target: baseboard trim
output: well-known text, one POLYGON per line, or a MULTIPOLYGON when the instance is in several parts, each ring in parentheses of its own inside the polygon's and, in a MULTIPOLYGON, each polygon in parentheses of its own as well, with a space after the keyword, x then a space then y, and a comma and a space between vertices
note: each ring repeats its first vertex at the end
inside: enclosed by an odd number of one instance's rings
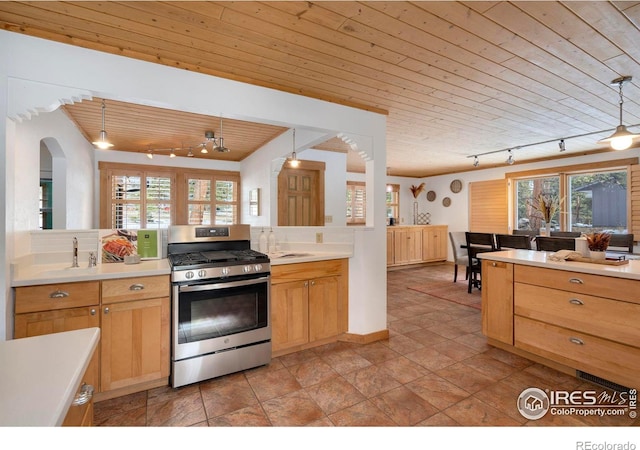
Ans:
POLYGON ((367 334, 361 334, 345 333, 340 336, 339 340, 345 342, 361 344, 366 344, 382 340, 386 340, 389 339, 389 331, 390 330, 387 329, 367 334))

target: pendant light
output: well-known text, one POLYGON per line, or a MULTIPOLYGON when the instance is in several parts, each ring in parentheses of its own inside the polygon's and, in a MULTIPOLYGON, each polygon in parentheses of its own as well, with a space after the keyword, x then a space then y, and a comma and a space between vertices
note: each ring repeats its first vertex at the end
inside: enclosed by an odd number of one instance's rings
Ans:
POLYGON ((224 145, 223 130, 223 120, 221 115, 220 120, 220 137, 218 138, 219 144, 215 146, 214 145, 214 150, 221 153, 228 152, 230 151, 230 149, 225 147, 224 145))
POLYGON ((109 143, 107 137, 107 133, 105 130, 105 110, 106 108, 104 99, 103 98, 101 107, 102 111, 102 128, 100 132, 99 139, 91 143, 100 149, 107 149, 113 147, 113 144, 109 143))
POLYGON ((620 122, 613 134, 607 138, 598 141, 598 143, 609 143, 612 148, 616 150, 624 150, 628 148, 632 145, 634 139, 640 137, 640 134, 630 133, 623 124, 622 115, 623 117, 623 97, 622 88, 624 84, 632 80, 632 76, 623 76, 612 81, 610 85, 618 85, 619 91, 619 114, 620 122))
POLYGON ((506 164, 511 165, 513 165, 515 161, 513 156, 512 151, 510 148, 508 151, 508 157, 506 161, 506 164))
POLYGON ((296 131, 294 127, 293 132, 293 149, 289 163, 291 167, 295 168, 299 167, 300 163, 298 159, 297 158, 295 142, 295 137, 296 131))

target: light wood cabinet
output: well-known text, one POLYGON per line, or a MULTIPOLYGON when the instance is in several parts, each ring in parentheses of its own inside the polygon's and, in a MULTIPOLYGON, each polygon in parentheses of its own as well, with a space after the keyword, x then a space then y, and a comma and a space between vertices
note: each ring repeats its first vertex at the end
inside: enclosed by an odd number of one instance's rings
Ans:
POLYGON ((572 374, 580 371, 631 388, 640 388, 640 330, 637 325, 640 320, 640 300, 637 296, 640 281, 629 279, 487 260, 483 260, 482 316, 483 320, 483 332, 489 339, 489 343, 514 352, 572 374), (511 327, 512 341, 508 339, 511 327), (513 266, 512 272, 508 267, 513 266))
POLYGON ((168 276, 154 276, 124 279, 108 280, 102 281, 102 305, 101 379, 101 389, 107 391, 168 377, 170 364, 169 357, 170 302, 169 298, 170 282, 168 276))
POLYGON ((271 295, 272 347, 274 356, 280 355, 334 341, 343 333, 347 332, 348 322, 348 259, 326 261, 272 266, 271 295))
POLYGON ((513 317, 514 308, 513 303, 513 264, 501 262, 482 260, 482 311, 481 315, 482 321, 482 331, 486 336, 497 340, 506 344, 513 345, 513 334, 514 330, 513 317))
POLYGON ((154 276, 24 287, 16 288, 15 338, 32 336, 92 327, 101 327, 101 337, 99 349, 95 353, 87 372, 87 384, 93 385, 96 393, 102 394, 119 389, 141 390, 148 387, 149 383, 166 381, 169 375, 170 359, 170 281, 168 275, 154 276))
MULTIPOLYGON (((52 285, 21 287, 15 288, 15 304, 14 339, 22 338, 95 327, 99 327, 100 319, 98 312, 99 306, 99 281, 76 283, 63 283, 52 285)), ((99 352, 96 351, 85 373, 85 382, 99 389, 99 352)))
POLYGON ((422 254, 422 259, 425 261, 431 261, 446 260, 448 253, 448 228, 445 226, 432 226, 423 228, 422 233, 422 241, 423 245, 422 254))
MULTIPOLYGON (((77 394, 64 419, 62 426, 87 427, 93 425, 93 391, 94 387, 85 381, 80 387, 77 394)), ((86 380, 86 373, 83 379, 86 380)))
POLYGON ((447 259, 447 242, 448 237, 447 232, 447 226, 437 225, 426 225, 422 226, 395 226, 387 228, 387 265, 392 266, 423 263, 421 262, 443 261, 447 259))

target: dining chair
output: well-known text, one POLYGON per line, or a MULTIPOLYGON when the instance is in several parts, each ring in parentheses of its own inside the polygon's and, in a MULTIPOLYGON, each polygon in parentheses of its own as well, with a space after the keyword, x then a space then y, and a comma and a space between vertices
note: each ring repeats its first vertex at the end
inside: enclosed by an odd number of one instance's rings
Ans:
POLYGON ((462 248, 466 243, 465 232, 449 232, 449 235, 452 246, 454 261, 454 282, 457 282, 458 266, 464 266, 466 274, 465 275, 465 280, 467 280, 469 276, 468 256, 468 252, 466 248, 462 248))
POLYGON ((528 236, 530 241, 533 241, 535 237, 538 233, 536 230, 520 229, 515 229, 512 231, 512 235, 524 235, 528 236))
POLYGON ((495 234, 496 242, 496 247, 498 251, 505 248, 510 249, 522 249, 531 250, 531 241, 528 235, 523 235, 495 234))
POLYGON ((550 234, 551 237, 562 237, 577 238, 581 236, 581 232, 565 231, 551 231, 550 234))
POLYGON ((465 232, 468 256, 468 267, 469 271, 468 282, 468 293, 472 292, 473 285, 479 289, 481 288, 481 261, 477 256, 479 253, 496 251, 495 237, 493 233, 465 232))
POLYGON ((607 249, 608 252, 626 253, 633 254, 634 240, 634 234, 619 234, 615 233, 610 235, 609 245, 607 249))
POLYGON ((556 237, 538 236, 535 238, 536 242, 536 246, 538 251, 550 251, 555 252, 561 250, 575 250, 575 238, 563 237, 556 237))

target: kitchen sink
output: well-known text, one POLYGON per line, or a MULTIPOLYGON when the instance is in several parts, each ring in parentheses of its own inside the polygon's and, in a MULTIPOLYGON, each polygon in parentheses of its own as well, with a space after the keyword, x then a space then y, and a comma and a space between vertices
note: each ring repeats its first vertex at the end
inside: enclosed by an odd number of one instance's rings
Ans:
POLYGON ((47 270, 40 273, 41 276, 73 276, 97 273, 97 267, 66 267, 66 268, 47 270))
POLYGON ((279 252, 277 253, 269 254, 269 257, 272 259, 288 258, 301 257, 306 257, 314 255, 312 253, 296 252, 279 252))

